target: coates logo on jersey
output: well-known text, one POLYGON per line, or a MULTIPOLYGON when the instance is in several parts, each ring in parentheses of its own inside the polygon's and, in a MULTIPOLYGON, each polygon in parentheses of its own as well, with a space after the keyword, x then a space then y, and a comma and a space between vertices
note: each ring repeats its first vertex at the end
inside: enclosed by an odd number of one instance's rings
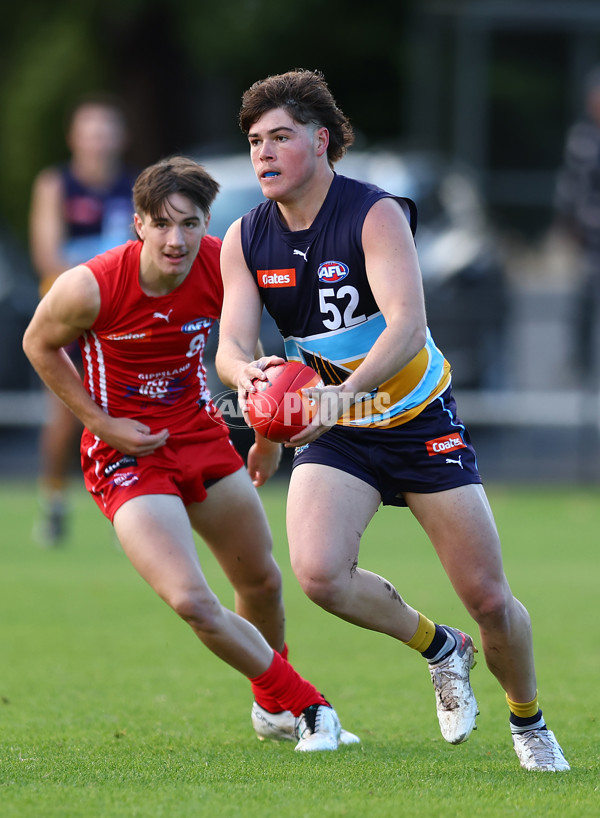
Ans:
POLYGON ((214 322, 214 319, 202 318, 198 318, 189 322, 188 322, 181 327, 181 331, 184 333, 196 333, 202 330, 211 328, 214 322))
POLYGON ((294 268, 287 268, 285 269, 263 270, 257 270, 257 279, 259 287, 266 288, 296 287, 296 272, 294 268))
POLYGON ((426 448, 430 456, 447 453, 462 448, 466 448, 466 445, 458 433, 452 433, 445 436, 430 440, 426 442, 426 448))
POLYGON ((349 273, 349 268, 345 263, 337 261, 327 261, 320 265, 317 272, 319 280, 325 283, 336 283, 346 278, 349 273))

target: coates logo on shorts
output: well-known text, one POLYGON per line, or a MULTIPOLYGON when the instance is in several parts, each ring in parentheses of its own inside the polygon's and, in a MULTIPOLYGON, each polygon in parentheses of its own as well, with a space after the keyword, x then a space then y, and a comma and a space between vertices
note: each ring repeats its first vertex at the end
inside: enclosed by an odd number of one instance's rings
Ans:
POLYGON ((286 268, 284 269, 262 270, 257 270, 257 279, 259 287, 268 288, 296 287, 296 272, 294 268, 286 268))
POLYGON ((429 456, 440 454, 442 454, 462 448, 466 448, 466 445, 458 433, 452 433, 445 436, 430 440, 426 442, 426 446, 429 456))
POLYGON ((345 263, 337 261, 327 261, 320 265, 317 272, 319 280, 325 283, 336 283, 346 278, 349 273, 349 268, 345 263))

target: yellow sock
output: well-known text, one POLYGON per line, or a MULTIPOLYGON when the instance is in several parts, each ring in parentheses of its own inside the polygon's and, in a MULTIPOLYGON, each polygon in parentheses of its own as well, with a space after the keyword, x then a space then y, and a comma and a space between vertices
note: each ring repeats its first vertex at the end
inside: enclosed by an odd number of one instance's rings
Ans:
POLYGON ((524 703, 514 702, 506 694, 506 700, 510 710, 514 715, 520 718, 530 718, 537 715, 539 708, 537 690, 535 697, 531 702, 524 703))
POLYGON ((410 640, 404 643, 409 647, 421 653, 426 650, 431 644, 435 635, 436 626, 433 622, 419 612, 419 621, 416 632, 410 640))

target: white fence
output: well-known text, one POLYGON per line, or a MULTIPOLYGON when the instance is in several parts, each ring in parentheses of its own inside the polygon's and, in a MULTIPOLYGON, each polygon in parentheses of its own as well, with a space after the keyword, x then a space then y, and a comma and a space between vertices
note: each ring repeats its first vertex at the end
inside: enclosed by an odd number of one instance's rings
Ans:
POLYGON ((0 427, 17 427, 38 426, 42 424, 45 416, 46 408, 46 395, 42 390, 10 391, 0 392, 0 427))

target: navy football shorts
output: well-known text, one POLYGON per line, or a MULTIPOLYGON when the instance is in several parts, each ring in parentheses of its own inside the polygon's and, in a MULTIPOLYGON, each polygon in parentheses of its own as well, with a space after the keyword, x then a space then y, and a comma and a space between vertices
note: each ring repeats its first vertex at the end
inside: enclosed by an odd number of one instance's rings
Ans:
POLYGON ((380 492, 383 505, 406 506, 404 492, 433 493, 482 482, 477 466, 477 458, 468 432, 456 413, 456 404, 449 388, 434 400, 415 418, 397 427, 358 429, 354 427, 334 426, 314 442, 296 449, 292 465, 293 469, 304 463, 322 464, 342 470, 364 481, 380 492))

